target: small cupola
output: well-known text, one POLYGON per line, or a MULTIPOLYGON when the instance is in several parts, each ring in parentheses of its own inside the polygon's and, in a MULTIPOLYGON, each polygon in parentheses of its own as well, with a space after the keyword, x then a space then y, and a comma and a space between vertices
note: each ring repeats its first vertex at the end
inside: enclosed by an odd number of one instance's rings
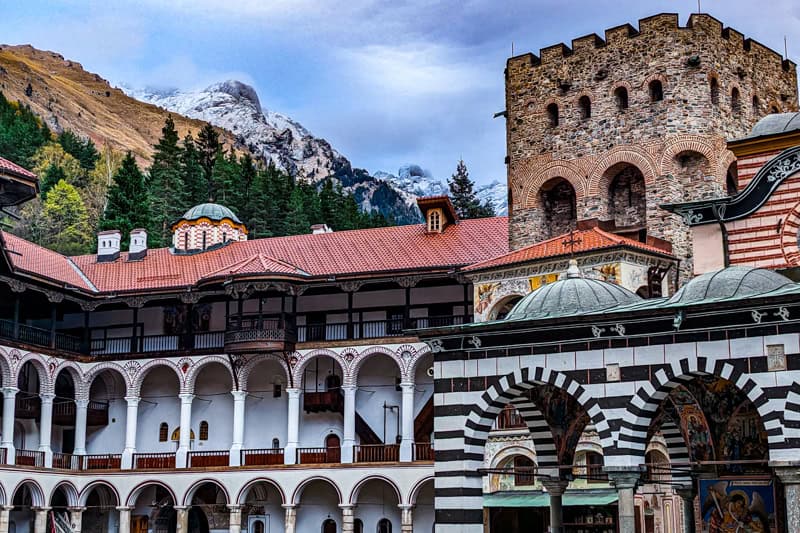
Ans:
POLYGON ((121 232, 118 230, 108 230, 97 233, 98 242, 97 255, 97 262, 112 262, 119 258, 121 242, 121 232))
POLYGON ((417 200, 418 206, 423 215, 428 233, 442 233, 449 224, 457 223, 458 218, 453 205, 449 197, 445 195, 438 196, 420 197, 417 200))
POLYGON ((172 225, 173 235, 173 251, 180 254, 197 253, 219 248, 229 243, 247 240, 247 229, 237 216, 227 207, 212 203, 196 205, 190 209, 177 221, 172 225))

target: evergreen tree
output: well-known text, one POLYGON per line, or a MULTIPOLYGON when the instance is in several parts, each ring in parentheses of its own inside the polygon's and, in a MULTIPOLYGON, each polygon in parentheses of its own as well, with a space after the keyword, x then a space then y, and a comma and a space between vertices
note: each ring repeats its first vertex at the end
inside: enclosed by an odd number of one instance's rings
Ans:
POLYGON ((166 246, 171 243, 171 224, 181 216, 189 206, 187 190, 184 181, 181 162, 184 153, 179 145, 179 138, 172 117, 168 116, 162 129, 162 136, 155 146, 152 164, 149 170, 149 177, 148 188, 151 200, 151 222, 149 226, 152 246, 157 247, 166 246))
POLYGON ((70 130, 66 130, 57 137, 58 142, 66 152, 73 156, 80 164, 83 169, 88 172, 94 169, 99 157, 99 154, 92 140, 88 138, 82 139, 70 130))
POLYGON ((216 161, 222 147, 219 140, 219 136, 215 129, 209 124, 205 124, 199 133, 196 143, 199 155, 199 162, 203 172, 206 188, 205 202, 214 201, 217 185, 214 181, 214 177, 213 172, 216 161))
POLYGON ((227 155, 221 146, 217 151, 212 176, 212 182, 214 191, 213 195, 214 201, 233 209, 235 212, 239 212, 238 205, 241 192, 240 174, 241 168, 238 160, 234 151, 231 149, 227 155))
POLYGON ((108 204, 99 225, 101 230, 117 229, 121 231, 123 242, 127 244, 131 230, 137 228, 147 228, 150 220, 150 200, 144 174, 140 170, 131 152, 128 152, 119 170, 114 177, 114 184, 108 189, 108 204))
POLYGON ((40 219, 37 221, 38 233, 41 237, 39 241, 42 245, 66 255, 76 255, 88 252, 92 242, 86 208, 76 188, 64 180, 60 180, 52 188, 44 201, 40 219))
POLYGON ((192 206, 208 201, 208 191, 203 168, 200 162, 200 156, 193 138, 191 134, 187 134, 182 143, 182 154, 180 166, 183 180, 188 198, 187 205, 192 206))
POLYGON ((474 191, 474 182, 469 178, 469 174, 463 159, 460 159, 455 172, 448 181, 450 197, 458 217, 464 219, 477 218, 489 216, 494 216, 494 210, 490 203, 481 205, 474 191))
POLYGON ((286 214, 286 234, 293 235, 305 234, 309 232, 311 223, 305 209, 306 195, 300 187, 296 187, 292 192, 290 197, 286 214))
POLYGON ((34 168, 32 158, 40 147, 51 140, 51 132, 36 116, 27 105, 23 106, 18 102, 9 102, 0 91, 0 156, 28 169, 34 168))
POLYGON ((46 197, 48 192, 60 181, 66 181, 66 175, 63 168, 54 163, 50 163, 43 173, 39 174, 39 179, 40 193, 43 198, 46 197))

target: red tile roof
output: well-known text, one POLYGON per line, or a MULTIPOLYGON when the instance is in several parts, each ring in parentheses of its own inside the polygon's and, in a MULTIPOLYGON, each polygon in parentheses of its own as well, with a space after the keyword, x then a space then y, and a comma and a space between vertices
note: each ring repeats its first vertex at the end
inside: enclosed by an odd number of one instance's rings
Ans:
POLYGON ((219 249, 191 255, 176 255, 165 249, 151 249, 143 260, 127 262, 127 253, 122 253, 117 262, 97 263, 95 254, 68 258, 3 232, 13 268, 45 277, 60 283, 69 283, 83 288, 88 287, 71 263, 101 292, 140 291, 190 286, 207 277, 238 273, 253 274, 263 268, 264 273, 292 273, 306 277, 327 277, 410 271, 426 269, 447 269, 461 267, 507 252, 507 219, 503 217, 466 220, 447 227, 443 233, 428 233, 424 224, 261 239, 232 243, 219 249))
MULTIPOLYGON (((466 271, 473 271, 505 266, 548 258, 569 255, 571 251, 570 246, 564 242, 569 239, 570 234, 565 234, 474 264, 462 269, 466 271)), ((663 249, 593 227, 589 229, 575 231, 573 237, 577 241, 574 246, 574 253, 582 253, 622 246, 661 255, 671 255, 663 249)))
POLYGON ((15 175, 20 177, 27 178, 33 180, 37 178, 35 174, 12 162, 1 157, 0 158, 0 173, 7 173, 15 175))

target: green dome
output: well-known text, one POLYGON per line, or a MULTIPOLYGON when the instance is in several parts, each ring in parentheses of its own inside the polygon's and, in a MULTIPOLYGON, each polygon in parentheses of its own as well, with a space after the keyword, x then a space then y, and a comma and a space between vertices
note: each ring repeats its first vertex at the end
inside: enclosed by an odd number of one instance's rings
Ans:
POLYGON ((191 208, 183 215, 182 219, 187 221, 196 220, 202 218, 207 218, 213 221, 220 221, 227 218, 236 223, 241 224, 240 220, 228 207, 213 203, 203 203, 195 206, 191 208))

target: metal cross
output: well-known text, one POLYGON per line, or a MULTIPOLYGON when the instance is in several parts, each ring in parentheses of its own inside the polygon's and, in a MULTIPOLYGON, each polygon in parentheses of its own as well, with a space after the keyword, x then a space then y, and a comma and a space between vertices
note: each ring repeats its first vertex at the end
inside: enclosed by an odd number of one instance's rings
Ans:
POLYGON ((574 248, 576 244, 579 244, 583 241, 579 238, 575 237, 575 230, 569 232, 569 238, 562 241, 562 244, 570 247, 570 257, 574 256, 574 248))

